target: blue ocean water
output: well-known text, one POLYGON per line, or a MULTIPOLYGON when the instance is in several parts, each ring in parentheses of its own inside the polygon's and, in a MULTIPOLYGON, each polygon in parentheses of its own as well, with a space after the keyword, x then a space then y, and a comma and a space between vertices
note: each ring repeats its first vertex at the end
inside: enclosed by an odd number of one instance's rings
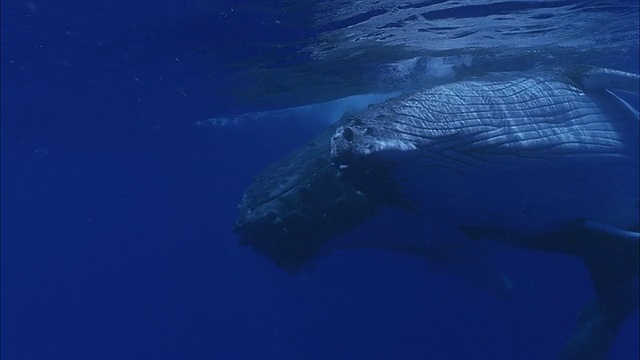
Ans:
MULTIPOLYGON (((171 2, 65 0, 56 2, 8 1, 1 2, 1 206, 1 359, 363 359, 553 359, 575 328, 577 314, 594 296, 588 272, 578 258, 514 249, 498 249, 491 261, 514 281, 516 293, 507 300, 441 271, 422 259, 375 249, 339 252, 321 260, 305 273, 293 277, 238 243, 232 229, 239 200, 254 175, 322 130, 343 108, 362 104, 332 104, 302 109, 298 107, 358 94, 382 93, 413 88, 446 80, 457 65, 514 70, 561 63, 587 63, 638 72, 638 3, 631 1, 455 1, 257 1, 171 2)), ((610 359, 638 359, 639 317, 637 311, 624 325, 614 345, 610 359)))

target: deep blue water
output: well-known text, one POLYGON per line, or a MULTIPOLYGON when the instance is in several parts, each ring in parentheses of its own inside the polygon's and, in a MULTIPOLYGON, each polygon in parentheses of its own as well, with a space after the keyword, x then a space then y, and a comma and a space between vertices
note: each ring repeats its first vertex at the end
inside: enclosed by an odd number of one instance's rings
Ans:
MULTIPOLYGON (((517 291, 513 299, 503 300, 441 272, 434 272, 423 260, 377 250, 341 252, 319 262, 314 268, 298 276, 289 276, 262 257, 238 245, 232 230, 238 203, 253 175, 314 135, 324 124, 295 121, 273 124, 260 122, 244 127, 201 128, 194 124, 217 114, 235 114, 278 107, 229 91, 237 72, 276 59, 279 68, 316 61, 309 55, 296 52, 319 31, 328 31, 361 21, 352 17, 315 28, 306 26, 310 8, 290 2, 258 2, 235 9, 233 3, 126 2, 66 1, 54 3, 2 1, 1 186, 2 218, 1 359, 363 359, 553 359, 574 329, 577 312, 594 297, 588 273, 578 258, 512 249, 497 251, 493 261, 514 281, 517 291), (274 17, 298 25, 285 31, 267 20, 274 17), (273 47, 279 42, 295 45, 273 47)), ((621 329, 611 359, 638 359, 638 312, 621 329)), ((633 70, 637 63, 626 61, 609 66, 633 70)))

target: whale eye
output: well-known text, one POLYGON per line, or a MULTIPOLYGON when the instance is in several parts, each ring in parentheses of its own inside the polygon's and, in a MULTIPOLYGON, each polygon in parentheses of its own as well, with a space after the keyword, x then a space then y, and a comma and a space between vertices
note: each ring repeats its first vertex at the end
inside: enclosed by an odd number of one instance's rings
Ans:
POLYGON ((374 130, 374 128, 372 127, 366 127, 365 132, 365 133, 369 135, 373 134, 374 130))
POLYGON ((345 127, 342 134, 344 138, 348 141, 350 141, 352 140, 354 135, 353 130, 349 127, 345 127))

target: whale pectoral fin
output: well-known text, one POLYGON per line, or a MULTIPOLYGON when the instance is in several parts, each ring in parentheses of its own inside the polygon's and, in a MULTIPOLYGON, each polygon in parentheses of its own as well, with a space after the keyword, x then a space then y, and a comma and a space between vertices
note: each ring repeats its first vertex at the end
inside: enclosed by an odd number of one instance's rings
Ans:
MULTIPOLYGON (((563 360, 584 359, 606 359, 619 328, 626 318, 638 308, 640 298, 637 283, 640 271, 640 233, 623 230, 603 224, 587 220, 573 223, 573 234, 567 233, 570 237, 575 236, 575 240, 581 239, 579 242, 564 250, 582 257, 590 272, 597 297, 595 303, 582 312, 578 326, 578 330, 566 345, 559 359, 563 360)), ((566 227, 563 231, 572 230, 566 227)))
POLYGON ((596 302, 581 312, 576 334, 568 341, 559 358, 561 360, 596 359, 606 359, 619 328, 626 318, 639 308, 640 297, 637 283, 640 275, 640 233, 636 231, 629 231, 586 219, 576 219, 565 223, 555 230, 536 234, 515 231, 497 226, 466 226, 459 228, 467 237, 473 239, 488 238, 543 251, 556 251, 578 256, 582 258, 590 273, 596 293, 596 302))
POLYGON ((578 87, 585 91, 616 90, 630 93, 635 95, 639 95, 640 81, 640 75, 611 69, 602 68, 586 65, 574 65, 565 67, 563 71, 578 87))

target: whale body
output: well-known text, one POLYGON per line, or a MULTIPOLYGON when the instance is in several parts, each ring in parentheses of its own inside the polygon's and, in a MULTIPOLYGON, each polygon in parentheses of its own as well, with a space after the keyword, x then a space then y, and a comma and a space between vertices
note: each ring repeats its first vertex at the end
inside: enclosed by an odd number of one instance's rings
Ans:
POLYGON ((606 91, 584 91, 564 72, 533 72, 528 74, 496 74, 477 79, 426 89, 371 109, 338 128, 331 142, 331 160, 364 188, 381 181, 366 175, 378 168, 387 169, 387 182, 397 184, 416 206, 448 213, 452 226, 482 223, 528 231, 558 227, 566 220, 582 218, 594 219, 622 229, 630 229, 638 224, 638 115, 617 97, 606 91))
POLYGON ((581 257, 590 271, 598 299, 581 319, 580 327, 560 355, 561 359, 605 359, 620 325, 638 307, 639 243, 639 114, 610 90, 619 90, 638 95, 638 75, 586 66, 572 66, 544 71, 488 74, 458 82, 428 88, 371 106, 362 113, 344 118, 335 126, 281 162, 274 164, 257 177, 243 197, 235 230, 241 235, 241 242, 272 258, 278 265, 291 270, 303 266, 326 248, 331 239, 363 222, 381 207, 401 207, 409 210, 408 215, 424 218, 424 235, 440 233, 442 228, 470 241, 490 239, 534 250, 561 252, 581 257))

